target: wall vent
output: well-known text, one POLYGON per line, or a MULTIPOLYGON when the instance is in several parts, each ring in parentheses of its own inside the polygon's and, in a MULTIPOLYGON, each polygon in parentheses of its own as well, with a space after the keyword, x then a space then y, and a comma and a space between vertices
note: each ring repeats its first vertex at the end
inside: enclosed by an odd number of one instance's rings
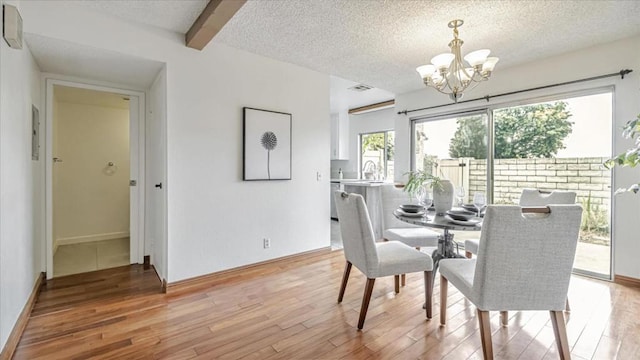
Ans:
POLYGON ((359 84, 349 88, 347 89, 354 91, 361 92, 372 89, 374 87, 363 84, 359 84))

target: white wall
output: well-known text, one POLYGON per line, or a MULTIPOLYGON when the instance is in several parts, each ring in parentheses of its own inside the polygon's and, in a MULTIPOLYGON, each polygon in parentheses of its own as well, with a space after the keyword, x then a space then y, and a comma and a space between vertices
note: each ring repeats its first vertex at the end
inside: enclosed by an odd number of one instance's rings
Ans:
POLYGON ((395 126, 396 112, 393 108, 386 109, 355 115, 349 115, 349 160, 334 160, 331 162, 332 166, 332 177, 336 178, 338 168, 342 168, 346 178, 355 178, 359 177, 359 135, 363 133, 368 133, 372 132, 393 130, 395 126))
MULTIPOLYGON (((123 108, 91 104, 60 101, 57 104, 57 117, 54 117, 54 134, 58 135, 54 143, 54 156, 64 160, 60 163, 54 163, 53 180, 53 226, 56 230, 55 245, 129 237, 129 115, 128 102, 123 102, 123 108), (107 166, 110 161, 115 166, 107 166)), ((108 96, 95 92, 97 97, 108 96)))
MULTIPOLYGON (((4 346, 11 331, 30 294, 36 279, 43 270, 42 255, 43 244, 42 233, 37 229, 42 227, 42 203, 43 147, 41 148, 39 161, 31 161, 31 108, 33 103, 38 108, 42 119, 43 111, 40 101, 40 72, 27 46, 20 50, 10 49, 4 40, 0 40, 0 281, 0 348, 4 346)), ((15 6, 17 2, 6 2, 15 6)))
POLYGON ((310 250, 330 246, 328 182, 316 180, 316 172, 320 172, 326 180, 329 175, 329 76, 306 69, 241 51, 212 41, 202 53, 185 47, 182 35, 134 24, 69 6, 59 6, 60 2, 30 1, 24 7, 25 31, 73 42, 164 62, 167 66, 167 146, 168 258, 167 265, 169 282, 310 250), (242 182, 242 106, 293 113, 292 181, 242 182), (261 248, 264 237, 271 237, 271 249, 261 248))
MULTIPOLYGON (((617 154, 630 147, 631 142, 620 137, 620 129, 627 121, 636 117, 640 112, 640 37, 635 37, 558 56, 533 63, 505 69, 501 69, 499 63, 491 80, 480 85, 472 92, 464 95, 468 99, 574 80, 618 72, 622 69, 631 69, 635 71, 622 80, 619 76, 590 82, 492 99, 491 104, 514 101, 606 86, 615 86, 614 101, 614 146, 613 153, 617 154)), ((614 274, 640 278, 640 263, 636 255, 640 250, 636 227, 640 212, 640 196, 625 194, 614 198, 614 225, 613 229, 614 247, 614 274)), ((408 115, 396 115, 396 159, 395 177, 399 182, 410 165, 410 118, 419 116, 432 115, 486 106, 485 100, 431 110, 415 112, 408 115)), ((396 99, 396 111, 408 110, 449 103, 448 98, 432 89, 426 89, 419 91, 398 95, 396 99)), ((614 172, 613 189, 629 185, 640 180, 640 169, 617 168, 614 172)))

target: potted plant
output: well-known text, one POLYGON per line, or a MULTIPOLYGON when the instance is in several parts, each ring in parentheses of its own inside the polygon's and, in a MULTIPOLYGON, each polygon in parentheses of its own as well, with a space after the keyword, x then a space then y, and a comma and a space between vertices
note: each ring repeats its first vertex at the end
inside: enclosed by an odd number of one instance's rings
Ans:
MULTIPOLYGON (((604 165, 608 168, 611 168, 615 166, 622 166, 635 167, 640 165, 640 114, 638 117, 629 121, 623 128, 622 136, 629 139, 634 139, 634 146, 629 149, 625 152, 618 155, 613 158, 606 161, 604 165)), ((617 189, 616 194, 627 191, 637 193, 640 191, 640 182, 633 184, 627 189, 617 189)))
POLYGON ((416 170, 405 173, 408 177, 407 183, 405 184, 404 191, 409 193, 410 195, 414 195, 419 191, 427 186, 433 190, 433 201, 436 214, 441 215, 452 208, 454 192, 452 183, 450 181, 434 175, 424 170, 416 170))

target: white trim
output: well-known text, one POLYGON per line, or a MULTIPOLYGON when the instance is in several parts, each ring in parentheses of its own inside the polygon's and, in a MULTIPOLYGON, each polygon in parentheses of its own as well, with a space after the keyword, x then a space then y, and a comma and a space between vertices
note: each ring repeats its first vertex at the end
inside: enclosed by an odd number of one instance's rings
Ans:
POLYGON ((118 239, 126 238, 130 236, 130 232, 126 231, 124 232, 117 232, 97 234, 60 238, 56 239, 54 245, 55 247, 63 245, 75 244, 91 242, 107 240, 118 239))
POLYGON ((132 169, 132 177, 137 173, 137 184, 136 188, 131 191, 130 203, 135 205, 131 205, 131 210, 137 210, 131 213, 130 234, 130 263, 143 263, 144 255, 144 229, 145 163, 145 121, 146 93, 141 90, 132 90, 126 85, 121 85, 55 74, 43 73, 42 75, 45 98, 45 211, 45 243, 47 279, 51 279, 53 275, 53 256, 54 252, 53 235, 52 179, 53 157, 53 150, 52 146, 53 132, 52 124, 53 118, 53 86, 58 85, 127 95, 134 101, 129 104, 137 104, 137 118, 130 118, 132 139, 131 143, 136 145, 129 151, 138 158, 132 164, 137 163, 136 169, 132 169), (134 128, 133 122, 137 122, 137 127, 134 128))

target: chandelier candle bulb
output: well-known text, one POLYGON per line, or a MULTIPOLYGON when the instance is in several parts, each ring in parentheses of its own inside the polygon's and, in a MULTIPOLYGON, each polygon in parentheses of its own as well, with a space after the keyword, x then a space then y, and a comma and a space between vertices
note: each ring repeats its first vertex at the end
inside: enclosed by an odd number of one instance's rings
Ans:
POLYGON ((421 66, 416 69, 422 78, 425 85, 431 87, 444 94, 448 94, 450 98, 455 102, 461 99, 465 90, 470 90, 480 82, 488 79, 493 71, 498 60, 498 57, 488 57, 490 53, 490 49, 483 49, 474 51, 462 57, 461 48, 463 44, 462 40, 458 38, 458 28, 462 26, 464 22, 458 19, 449 22, 448 27, 453 29, 454 38, 449 44, 451 52, 438 55, 431 59, 431 64, 421 66), (467 67, 463 60, 467 62, 470 67, 467 67))

